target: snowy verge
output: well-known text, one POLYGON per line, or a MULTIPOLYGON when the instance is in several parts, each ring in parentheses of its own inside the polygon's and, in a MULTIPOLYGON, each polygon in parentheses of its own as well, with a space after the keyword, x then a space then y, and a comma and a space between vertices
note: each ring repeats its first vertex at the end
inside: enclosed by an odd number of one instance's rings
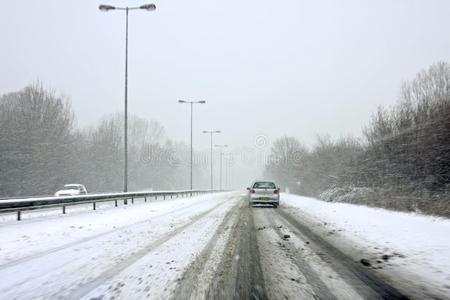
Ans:
POLYGON ((358 261, 363 258, 368 260, 370 267, 392 279, 392 281, 397 281, 396 276, 401 276, 404 286, 419 285, 426 295, 437 294, 450 296, 450 220, 442 218, 421 215, 414 213, 395 212, 382 209, 344 203, 331 203, 312 198, 286 194, 282 194, 281 203, 284 208, 301 220, 310 224, 312 229, 327 239, 343 251, 349 254, 358 261))

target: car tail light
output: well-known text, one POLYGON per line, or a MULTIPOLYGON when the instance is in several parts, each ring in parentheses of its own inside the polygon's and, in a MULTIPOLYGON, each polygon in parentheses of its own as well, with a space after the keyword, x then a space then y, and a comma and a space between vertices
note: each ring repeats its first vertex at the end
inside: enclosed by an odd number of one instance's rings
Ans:
POLYGON ((253 189, 252 188, 250 192, 253 194, 255 193, 255 190, 253 189))
POLYGON ((279 193, 279 189, 275 189, 274 192, 274 194, 278 194, 279 193))

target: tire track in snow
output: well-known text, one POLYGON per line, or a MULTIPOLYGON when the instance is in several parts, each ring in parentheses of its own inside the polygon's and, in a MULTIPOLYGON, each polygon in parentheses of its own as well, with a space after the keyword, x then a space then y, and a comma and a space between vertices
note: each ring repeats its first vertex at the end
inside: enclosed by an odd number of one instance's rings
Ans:
POLYGON ((254 225, 252 208, 247 207, 246 197, 241 200, 242 204, 239 209, 239 215, 232 231, 231 236, 225 248, 222 258, 215 275, 211 282, 206 295, 206 299, 267 299, 262 271, 259 259, 259 252, 254 225))
MULTIPOLYGON (((22 285, 32 282, 35 280, 40 280, 40 277, 57 273, 54 271, 59 271, 63 272, 63 270, 68 268, 70 269, 71 265, 75 265, 79 264, 76 260, 64 261, 54 260, 58 264, 54 266, 48 266, 42 270, 37 268, 36 272, 26 273, 27 276, 20 281, 16 282, 15 283, 4 288, 0 292, 0 294, 4 294, 4 295, 8 293, 17 295, 15 291, 20 289, 22 285)), ((155 246, 155 243, 162 243, 163 240, 167 240, 178 232, 190 226, 200 219, 213 211, 222 205, 226 204, 228 197, 226 197, 218 203, 211 208, 203 212, 197 214, 193 216, 189 216, 189 221, 180 226, 176 227, 172 230, 158 235, 161 236, 155 240, 150 245, 144 246, 144 250, 149 248, 151 245, 155 246)), ((124 263, 133 259, 128 253, 128 257, 120 258, 120 252, 119 254, 120 262, 117 264, 123 265, 124 263)), ((37 258, 33 258, 37 260, 40 258, 46 260, 50 260, 48 259, 54 252, 48 254, 48 258, 46 255, 42 255, 37 258)), ((179 212, 185 210, 188 212, 193 206, 189 206, 182 208, 176 210, 179 214, 179 212)), ((75 287, 68 285, 60 291, 69 290, 75 287)), ((80 245, 78 244, 59 250, 60 251, 69 250, 73 247, 80 245)), ((0 272, 5 273, 11 273, 11 270, 4 269, 0 272)), ((140 225, 146 221, 134 223, 134 227, 140 225)), ((104 238, 104 235, 95 237, 99 239, 104 238)), ((171 214, 173 215, 174 211, 172 211, 163 215, 171 214)), ((57 294, 59 291, 57 290, 51 291, 57 294)), ((142 250, 135 253, 137 254, 144 252, 142 250)), ((112 262, 116 257, 111 257, 112 262)), ((54 288, 56 289, 62 286, 60 285, 54 288)), ((87 252, 87 249, 83 249, 83 251, 87 252)), ((133 227, 127 225, 124 227, 133 227)), ((86 253, 89 255, 92 251, 86 253)), ((82 243, 86 243, 89 241, 85 241, 82 243)), ((60 282, 64 284, 64 280, 60 282)), ((112 235, 112 232, 107 233, 112 235)), ((89 263, 90 262, 86 262, 85 265, 89 263)), ((16 267, 23 267, 20 265, 16 267)), ((16 268, 14 266, 9 268, 16 268)), ((123 242, 127 242, 125 239, 123 242)), ((89 274, 85 274, 86 277, 89 274)), ((76 247, 74 250, 77 251, 76 247)), ((92 241, 93 239, 88 240, 92 241)))
POLYGON ((150 252, 153 251, 168 241, 184 231, 208 215, 219 209, 226 204, 226 199, 208 210, 193 217, 191 219, 188 223, 178 227, 166 235, 159 238, 113 267, 103 272, 93 280, 83 285, 77 286, 74 292, 71 293, 69 299, 80 299, 104 284, 118 274, 145 256, 150 252))
POLYGON ((238 202, 225 216, 216 231, 212 239, 208 243, 203 250, 189 266, 184 272, 171 297, 171 299, 197 299, 203 296, 200 290, 201 282, 209 277, 206 273, 208 267, 214 267, 213 255, 216 251, 221 251, 217 249, 219 240, 220 238, 224 238, 231 235, 226 233, 232 230, 233 226, 236 226, 236 223, 239 219, 239 207, 243 204, 238 202))
POLYGON ((283 209, 276 210, 276 214, 294 228, 302 235, 312 242, 310 246, 321 252, 328 256, 327 261, 334 270, 352 287, 361 295, 366 299, 409 299, 387 283, 383 281, 349 257, 316 234, 306 225, 302 223, 283 209))
MULTIPOLYGON (((109 230, 87 237, 53 248, 48 250, 28 255, 0 265, 0 272, 11 267, 28 262, 32 260, 40 258, 45 256, 51 254, 86 243, 94 240, 99 238, 103 238, 108 235, 116 234, 120 231, 124 231, 130 228, 154 221, 159 218, 163 218, 168 215, 181 212, 192 209, 193 206, 186 206, 173 210, 167 212, 159 215, 153 216, 152 218, 129 224, 122 226, 109 230)), ((203 204, 203 200, 202 202, 196 203, 194 206, 203 204)))
MULTIPOLYGON (((310 285, 315 293, 319 299, 333 300, 338 299, 331 292, 330 290, 320 278, 316 272, 311 267, 302 257, 298 249, 294 249, 289 256, 293 264, 295 264, 300 271, 306 279, 308 284, 310 285)), ((263 212, 264 217, 267 219, 271 227, 280 239, 280 240, 284 240, 284 235, 281 231, 279 225, 275 223, 273 209, 264 209, 263 212)), ((285 248, 281 248, 285 251, 288 250, 285 248)))

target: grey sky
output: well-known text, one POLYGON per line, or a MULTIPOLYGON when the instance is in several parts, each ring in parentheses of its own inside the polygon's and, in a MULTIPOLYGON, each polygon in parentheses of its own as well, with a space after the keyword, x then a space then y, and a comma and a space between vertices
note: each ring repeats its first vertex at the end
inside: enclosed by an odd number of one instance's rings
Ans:
MULTIPOLYGON (((154 1, 158 9, 153 12, 135 11, 130 13, 129 111, 144 117, 159 120, 166 129, 170 138, 188 141, 188 106, 178 104, 177 99, 206 100, 208 104, 195 107, 196 144, 202 149, 208 146, 209 139, 200 133, 202 129, 220 129, 224 132, 218 141, 235 147, 252 146, 255 135, 264 134, 271 140, 283 134, 296 136, 308 144, 314 143, 316 134, 328 133, 332 136, 359 133, 378 105, 392 105, 398 97, 401 81, 411 78, 421 69, 439 60, 450 61, 450 39, 447 34, 450 27, 450 0, 305 1, 297 0, 271 1, 257 0, 237 1, 189 0, 154 1)), ((96 8, 103 1, 15 0, 2 2, 0 17, 0 93, 15 91, 39 78, 45 85, 70 96, 80 126, 92 125, 103 115, 123 110, 124 43, 125 17, 122 11, 103 13, 96 8)), ((147 1, 104 1, 116 5, 139 5, 147 1)))

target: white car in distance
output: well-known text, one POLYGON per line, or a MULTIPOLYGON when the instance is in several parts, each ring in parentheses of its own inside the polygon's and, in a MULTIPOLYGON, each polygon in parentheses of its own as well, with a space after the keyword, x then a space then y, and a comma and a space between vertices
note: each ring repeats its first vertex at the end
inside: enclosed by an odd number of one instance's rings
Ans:
POLYGON ((85 195, 87 194, 87 190, 85 186, 81 184, 67 184, 63 186, 63 188, 55 193, 55 196, 72 196, 85 195))

